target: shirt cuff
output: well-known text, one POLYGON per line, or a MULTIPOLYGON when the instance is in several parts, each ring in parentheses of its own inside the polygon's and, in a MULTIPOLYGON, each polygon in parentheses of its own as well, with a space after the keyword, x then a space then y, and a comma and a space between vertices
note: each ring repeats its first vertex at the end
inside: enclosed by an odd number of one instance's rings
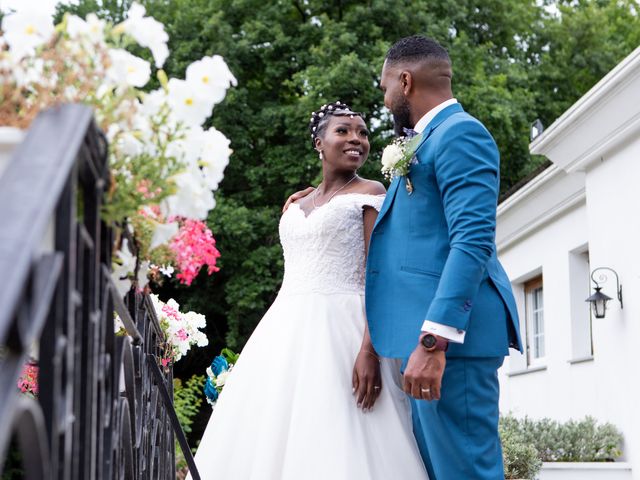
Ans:
POLYGON ((466 332, 465 330, 457 329, 453 327, 437 323, 428 320, 424 320, 421 331, 426 332, 443 337, 451 342, 460 344, 464 343, 466 332))

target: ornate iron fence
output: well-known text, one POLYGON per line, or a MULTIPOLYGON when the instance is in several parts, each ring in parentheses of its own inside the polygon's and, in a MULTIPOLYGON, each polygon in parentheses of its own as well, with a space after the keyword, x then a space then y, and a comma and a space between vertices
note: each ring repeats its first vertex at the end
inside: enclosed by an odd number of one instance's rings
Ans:
POLYGON ((103 196, 109 185, 106 139, 95 126, 90 109, 76 104, 45 111, 37 118, 0 179, 0 383, 0 475, 4 470, 9 449, 17 449, 25 479, 175 479, 175 438, 179 442, 194 479, 200 479, 172 403, 172 370, 159 368, 157 359, 161 353, 163 334, 148 296, 132 291, 122 300, 110 278, 113 231, 99 219, 103 196), (39 398, 27 398, 15 387, 23 366, 31 355, 37 355, 39 366, 39 398), (129 336, 114 336, 114 311, 122 319, 129 336))

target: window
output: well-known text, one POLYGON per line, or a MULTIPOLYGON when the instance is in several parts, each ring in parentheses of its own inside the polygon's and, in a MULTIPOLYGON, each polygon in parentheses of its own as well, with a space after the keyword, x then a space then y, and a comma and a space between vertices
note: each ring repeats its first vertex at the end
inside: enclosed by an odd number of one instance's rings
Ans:
POLYGON ((574 363, 593 359, 592 325, 591 310, 588 303, 584 300, 592 294, 590 281, 589 253, 586 246, 585 247, 569 253, 570 290, 571 300, 571 310, 572 356, 569 362, 574 363))
POLYGON ((541 275, 525 283, 525 309, 527 356, 527 365, 539 363, 539 360, 545 357, 545 338, 544 315, 543 286, 541 275))

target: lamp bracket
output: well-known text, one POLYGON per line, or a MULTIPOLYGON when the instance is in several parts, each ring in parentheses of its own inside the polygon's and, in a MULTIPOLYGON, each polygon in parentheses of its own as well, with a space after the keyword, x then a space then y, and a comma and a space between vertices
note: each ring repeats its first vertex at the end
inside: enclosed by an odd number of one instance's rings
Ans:
POLYGON ((616 281, 616 294, 618 301, 619 299, 621 309, 623 308, 623 304, 622 285, 620 284, 618 275, 616 271, 609 267, 598 267, 592 271, 591 275, 591 279, 595 284, 598 289, 603 288, 599 285, 607 282, 609 278, 606 273, 600 273, 598 276, 598 281, 595 277, 596 272, 608 271, 615 275, 616 281))

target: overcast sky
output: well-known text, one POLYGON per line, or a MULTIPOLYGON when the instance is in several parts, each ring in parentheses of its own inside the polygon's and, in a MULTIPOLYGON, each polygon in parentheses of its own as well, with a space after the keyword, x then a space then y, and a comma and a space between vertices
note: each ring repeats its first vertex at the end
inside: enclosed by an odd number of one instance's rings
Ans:
POLYGON ((32 6, 52 14, 55 10, 55 6, 59 3, 77 3, 77 0, 0 0, 0 10, 4 11, 11 10, 17 10, 25 6, 32 6))

